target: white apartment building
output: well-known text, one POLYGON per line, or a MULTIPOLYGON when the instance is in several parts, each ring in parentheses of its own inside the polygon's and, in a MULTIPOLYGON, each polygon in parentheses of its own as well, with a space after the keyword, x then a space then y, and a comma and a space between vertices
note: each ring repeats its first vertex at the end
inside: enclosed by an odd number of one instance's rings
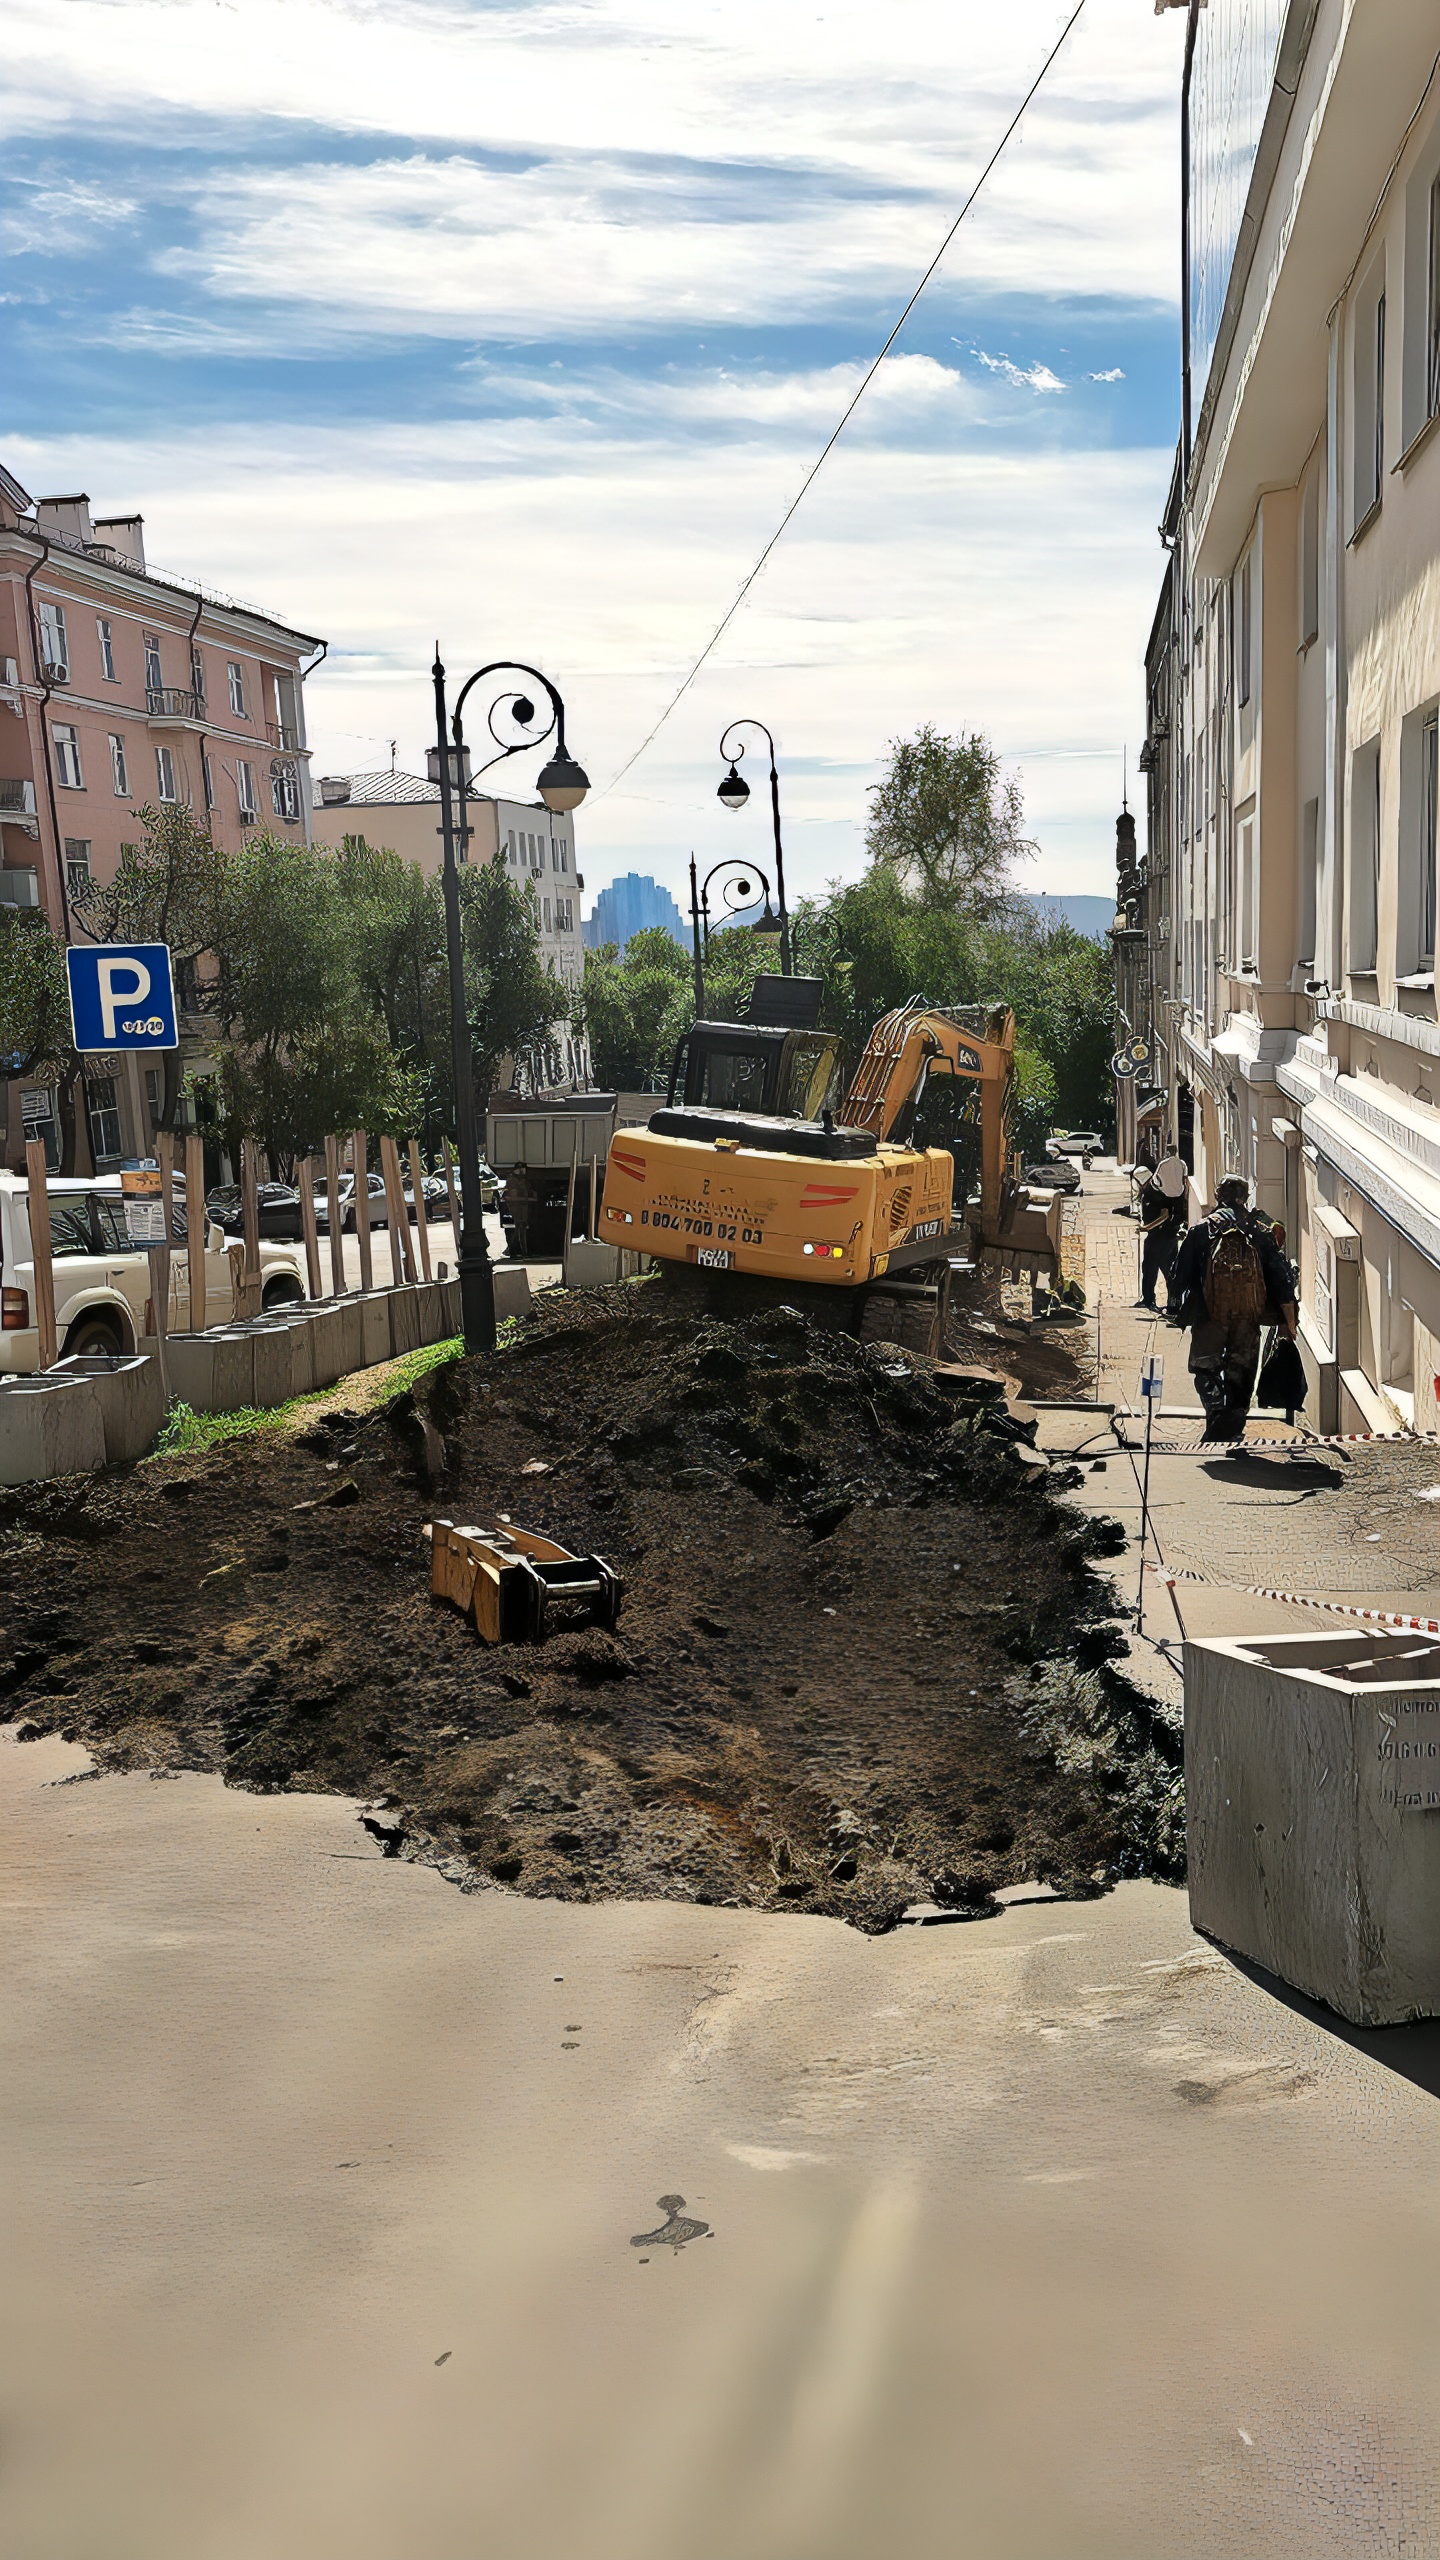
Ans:
MULTIPOLYGON (((521 802, 493 796, 467 785, 460 859, 475 864, 503 856, 510 876, 529 893, 540 954, 570 994, 577 996, 585 975, 580 908, 584 881, 578 870, 573 813, 552 813, 540 802, 521 802)), ((435 770, 424 778, 400 771, 322 777, 316 783, 312 825, 315 842, 338 847, 349 834, 389 847, 433 875, 442 865, 438 762, 433 749, 426 760, 435 770)), ((547 1067, 550 1084, 583 1088, 591 1081, 588 1045, 578 1022, 556 1023, 547 1067)))
POLYGON ((1185 423, 1165 530, 1173 552, 1148 661, 1151 870, 1163 855, 1169 883, 1154 920, 1155 1038, 1200 1209, 1231 1168, 1251 1176, 1261 1208, 1284 1221, 1301 1280, 1302 1345, 1312 1381, 1311 1419, 1327 1429, 1440 1428, 1440 1037, 1435 980, 1440 588, 1440 18, 1435 0, 1188 0, 1185 102, 1188 155, 1185 423))

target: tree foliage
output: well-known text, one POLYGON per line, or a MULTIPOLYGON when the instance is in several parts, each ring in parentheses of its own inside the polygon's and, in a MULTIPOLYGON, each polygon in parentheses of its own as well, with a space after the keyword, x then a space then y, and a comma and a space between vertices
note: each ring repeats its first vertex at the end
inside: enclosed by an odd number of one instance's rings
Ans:
POLYGON ((980 732, 946 737, 926 723, 911 740, 891 741, 889 769, 872 791, 865 847, 872 867, 889 872, 912 899, 966 921, 998 917, 1013 888, 1016 865, 1036 850, 1024 833, 1019 784, 1004 777, 999 756, 980 732))

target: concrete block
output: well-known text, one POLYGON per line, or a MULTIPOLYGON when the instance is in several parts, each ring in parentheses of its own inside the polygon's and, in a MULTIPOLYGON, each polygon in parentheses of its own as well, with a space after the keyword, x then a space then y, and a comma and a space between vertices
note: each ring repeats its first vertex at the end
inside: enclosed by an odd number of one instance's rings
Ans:
POLYGON ((12 1485, 90 1471, 106 1464, 104 1419, 100 1400, 90 1379, 53 1371, 0 1381, 0 1483, 12 1485))
POLYGON ((106 1461, 110 1463, 133 1463, 151 1448, 164 1420, 164 1402, 158 1360, 141 1355, 110 1356, 77 1354, 60 1361, 50 1376, 81 1378, 91 1383, 102 1413, 106 1461))
MULTIPOLYGON (((251 1405, 255 1376, 250 1335, 246 1330, 233 1328, 202 1333, 178 1332, 166 1336, 166 1359, 171 1394, 197 1413, 234 1411, 251 1405)), ((147 1337, 144 1348, 153 1354, 157 1349, 154 1337, 147 1337)))
MULTIPOLYGON (((494 1289, 497 1320, 502 1321, 527 1314, 531 1309, 532 1297, 528 1272, 523 1265, 497 1264, 494 1271, 494 1289)), ((458 1315, 454 1330, 459 1332, 460 1326, 458 1315)))
POLYGON ((388 1291, 376 1289, 362 1295, 355 1301, 360 1311, 362 1334, 363 1365, 368 1367, 388 1360, 391 1355, 391 1327, 388 1291))
POLYGON ((340 1302, 317 1301, 307 1309, 309 1331, 313 1355, 313 1383, 316 1389, 335 1383, 346 1371, 347 1336, 340 1302))
POLYGON ((1440 2014, 1440 1638, 1357 1626, 1350 1630, 1189 1642, 1185 1648, 1185 1756, 1190 1908, 1194 1925, 1360 2025, 1383 2025, 1440 2014))
POLYGON ((386 1292, 389 1300, 391 1335, 391 1357, 399 1357, 420 1347, 424 1338, 421 1331, 421 1290, 417 1284, 401 1284, 386 1292))
POLYGON ((622 1256, 620 1247, 582 1237, 568 1239, 564 1252, 563 1281, 567 1288, 597 1287, 614 1284, 620 1279, 622 1256))
POLYGON ((259 1409, 271 1409, 289 1401, 295 1391, 293 1384, 295 1328, 288 1324, 260 1322, 248 1328, 251 1340, 253 1376, 252 1402, 259 1409))

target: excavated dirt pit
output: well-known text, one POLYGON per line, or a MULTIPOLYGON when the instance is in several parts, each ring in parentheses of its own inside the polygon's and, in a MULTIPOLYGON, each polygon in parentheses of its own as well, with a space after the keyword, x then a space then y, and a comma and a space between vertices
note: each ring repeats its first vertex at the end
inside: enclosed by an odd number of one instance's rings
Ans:
POLYGON ((1033 1878, 1085 1895, 1124 1875, 1177 1872, 1181 1828, 1175 1744, 1105 1666, 1118 1644, 1108 1589, 1088 1563, 1121 1541, 1059 1500, 1064 1481, 1000 1430, 945 1397, 927 1363, 823 1329, 788 1308, 729 1322, 675 1309, 652 1284, 547 1299, 520 1337, 486 1360, 452 1360, 366 1419, 332 1411, 298 1437, 277 1432, 5 1500, 3 1674, 8 1713, 29 1733, 59 1730, 89 1746, 102 1766, 215 1769, 234 1785, 353 1794, 389 1851, 432 1859, 457 1881, 575 1899, 648 1896, 831 1913, 879 1931, 919 1901, 983 1914, 997 1889, 1033 1878), (627 1585, 617 1634, 580 1626, 537 1647, 486 1648, 457 1610, 430 1598, 426 1519, 485 1524, 501 1513, 611 1562, 627 1585))

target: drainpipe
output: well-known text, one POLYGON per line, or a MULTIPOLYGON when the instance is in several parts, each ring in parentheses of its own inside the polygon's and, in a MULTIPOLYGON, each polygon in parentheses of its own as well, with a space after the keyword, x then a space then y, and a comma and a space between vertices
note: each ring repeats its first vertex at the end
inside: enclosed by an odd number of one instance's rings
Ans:
POLYGON ((1344 640, 1345 600, 1345 547, 1343 535, 1343 400, 1342 355, 1345 320, 1344 297, 1331 314, 1327 358, 1325 621, 1326 796, 1324 838, 1327 927, 1326 995, 1343 990, 1346 715, 1347 692, 1344 640))
MULTIPOLYGON (((297 705, 302 733, 308 746, 308 725, 305 720, 303 697, 304 683, 318 668, 328 655, 328 640, 321 639, 317 652, 309 665, 298 670, 299 686, 297 696, 297 705)), ((313 797, 309 784, 309 770, 307 766, 306 782, 307 794, 303 810, 306 844, 310 845, 313 841, 312 817, 313 797)), ((462 825, 464 813, 462 804, 462 825)))
MULTIPOLYGON (((46 713, 54 687, 45 670, 37 641, 33 581, 52 553, 51 539, 38 531, 33 537, 43 546, 25 579, 27 618, 34 670, 41 694, 39 717, 41 754, 52 833, 52 852, 55 865, 63 940, 68 945, 71 939, 68 892, 65 877, 63 849, 53 773, 50 735, 46 713)), ((77 1107, 76 1085, 83 1095, 83 1068, 77 1067, 71 1078, 59 1082, 62 1171, 94 1171, 89 1142, 88 1115, 77 1107)))
POLYGON ((1189 0, 1182 78, 1181 125, 1182 403, 1182 494, 1188 479, 1192 449, 1191 311, 1191 133, 1190 110, 1193 62, 1201 0, 1189 0))

